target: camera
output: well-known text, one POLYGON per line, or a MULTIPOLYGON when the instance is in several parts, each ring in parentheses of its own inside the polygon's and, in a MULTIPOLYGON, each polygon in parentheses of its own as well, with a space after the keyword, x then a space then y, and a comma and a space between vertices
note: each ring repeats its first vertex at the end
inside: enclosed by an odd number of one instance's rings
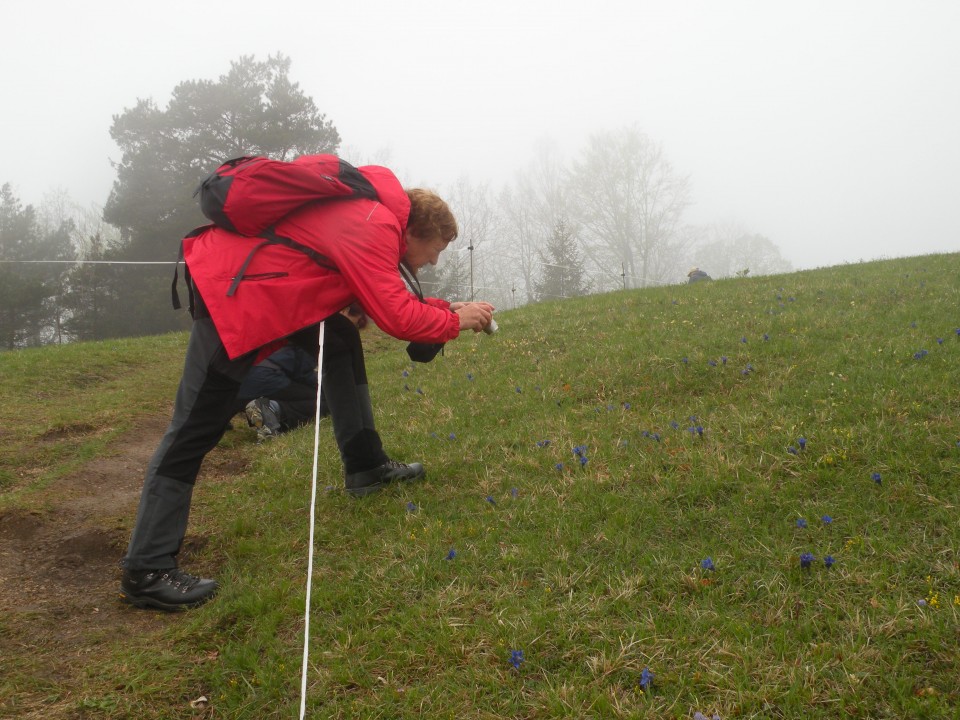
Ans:
POLYGON ((485 327, 483 328, 483 332, 489 335, 495 334, 498 330, 498 326, 495 320, 491 319, 490 323, 485 327))

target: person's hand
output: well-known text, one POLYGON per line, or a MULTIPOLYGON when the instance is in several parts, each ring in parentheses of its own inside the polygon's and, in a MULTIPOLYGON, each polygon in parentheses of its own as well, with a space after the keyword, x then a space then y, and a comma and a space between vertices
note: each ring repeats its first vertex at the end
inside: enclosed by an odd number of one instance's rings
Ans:
POLYGON ((460 329, 465 330, 469 329, 475 332, 480 332, 491 323, 494 306, 485 302, 455 302, 450 305, 450 309, 458 315, 460 320, 460 329))

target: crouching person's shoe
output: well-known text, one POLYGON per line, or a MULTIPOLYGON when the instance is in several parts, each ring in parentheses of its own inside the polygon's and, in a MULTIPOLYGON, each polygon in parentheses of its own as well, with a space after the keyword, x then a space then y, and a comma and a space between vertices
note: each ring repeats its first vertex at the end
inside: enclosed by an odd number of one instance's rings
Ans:
POLYGON ((162 570, 146 570, 136 571, 124 570, 122 579, 120 596, 121 600, 140 608, 152 607, 167 611, 174 611, 199 606, 214 596, 218 587, 216 581, 202 578, 192 575, 178 568, 171 568, 162 570))
POLYGON ((391 482, 415 480, 424 476, 425 472, 423 465, 419 463, 404 464, 393 460, 389 460, 381 466, 365 471, 345 475, 345 484, 347 492, 356 497, 364 496, 378 491, 391 482))
POLYGON ((256 429, 258 444, 276 437, 282 432, 282 426, 279 417, 279 404, 266 398, 257 398, 247 403, 245 410, 248 424, 256 429))

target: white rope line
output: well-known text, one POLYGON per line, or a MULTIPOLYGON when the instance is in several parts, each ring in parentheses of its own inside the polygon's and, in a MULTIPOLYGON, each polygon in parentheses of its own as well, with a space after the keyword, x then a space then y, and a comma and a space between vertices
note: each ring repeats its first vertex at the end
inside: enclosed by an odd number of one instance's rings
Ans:
POLYGON ((95 260, 20 260, 0 259, 0 263, 5 264, 75 264, 79 265, 88 264, 117 265, 164 265, 177 264, 177 261, 117 261, 95 260))
POLYGON ((317 489, 319 437, 322 371, 325 322, 321 322, 319 327, 317 387, 315 418, 314 449, 310 506, 309 540, 305 608, 304 638, 301 687, 301 696, 299 718, 304 720, 307 691, 307 680, 309 653, 311 597, 313 569, 315 518, 315 509, 317 489))

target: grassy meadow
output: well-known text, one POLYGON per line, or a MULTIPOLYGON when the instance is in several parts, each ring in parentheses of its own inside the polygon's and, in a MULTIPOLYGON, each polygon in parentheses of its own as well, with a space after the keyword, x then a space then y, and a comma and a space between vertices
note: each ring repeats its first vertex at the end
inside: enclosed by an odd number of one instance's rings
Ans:
MULTIPOLYGON (((346 496, 328 419, 321 424, 307 713, 310 718, 695 718, 960 718, 960 255, 950 254, 857 264, 784 275, 619 292, 498 312, 499 334, 462 337, 429 365, 410 365, 401 343, 371 334, 368 368, 379 428, 392 458, 426 463, 427 479, 359 500, 346 496)), ((313 428, 255 447, 253 431, 239 426, 223 440, 228 452, 247 453, 251 469, 228 482, 198 483, 190 534, 207 540, 190 569, 215 574, 223 587, 216 601, 171 621, 148 646, 124 635, 112 639, 107 658, 85 668, 82 687, 71 696, 76 718, 291 718, 299 708, 313 428)), ((173 336, 0 354, 0 380, 7 398, 40 384, 46 395, 15 414, 10 402, 1 409, 6 446, 0 459, 0 508, 29 507, 32 492, 101 450, 110 440, 38 445, 35 439, 78 421, 123 430, 137 413, 166 406, 176 388, 185 337, 173 336), (49 453, 31 464, 44 469, 25 478, 16 468, 23 454, 49 453)))

